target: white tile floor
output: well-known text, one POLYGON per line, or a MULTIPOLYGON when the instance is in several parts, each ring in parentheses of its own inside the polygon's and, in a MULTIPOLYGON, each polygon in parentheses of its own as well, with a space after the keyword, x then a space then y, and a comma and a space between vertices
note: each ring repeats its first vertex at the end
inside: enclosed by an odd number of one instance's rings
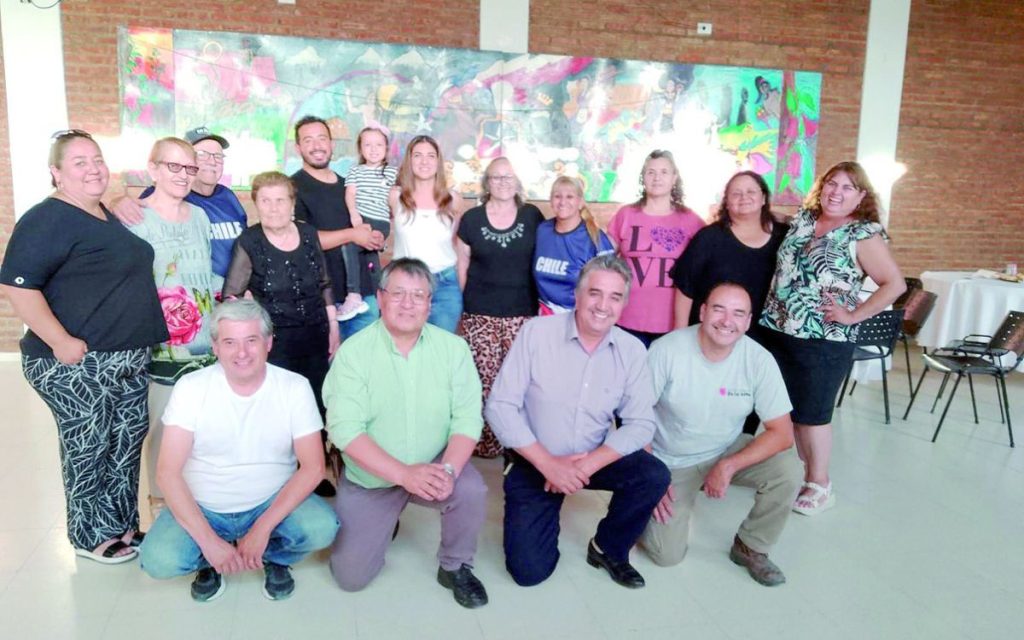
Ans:
MULTIPOLYGON (((324 634, 334 638, 548 639, 637 638, 843 638, 1010 638, 1022 635, 1024 598, 1024 451, 1008 448, 991 381, 979 382, 981 425, 973 425, 967 389, 962 387, 937 444, 929 443, 936 417, 927 413, 939 379, 934 373, 908 423, 899 419, 909 397, 901 370, 893 378, 894 423, 883 425, 880 384, 861 385, 838 413, 833 474, 839 500, 836 509, 812 519, 794 515, 774 556, 790 580, 775 590, 759 586, 726 558, 735 528, 749 507, 749 491, 734 488, 723 502, 700 500, 688 558, 675 569, 659 569, 637 552, 633 560, 649 584, 640 591, 624 590, 584 563, 585 544, 602 512, 603 495, 588 492, 569 499, 563 512, 562 561, 553 578, 537 588, 520 588, 505 574, 500 544, 502 503, 498 463, 479 462, 491 489, 491 506, 477 561, 477 573, 487 586, 492 603, 474 612, 460 609, 434 580, 438 522, 434 512, 410 506, 381 576, 364 593, 345 594, 334 587, 321 554, 296 566, 297 591, 291 600, 274 603, 262 598, 260 574, 230 578, 226 596, 205 606, 190 601, 187 578, 158 582, 145 576, 134 563, 109 568, 75 558, 66 539, 55 430, 48 411, 24 382, 16 363, 0 363, 0 388, 5 389, 0 452, 0 637, 7 639, 136 638, 298 638, 324 634)), ((1009 394, 1024 449, 1024 376, 1015 374, 1009 394)))

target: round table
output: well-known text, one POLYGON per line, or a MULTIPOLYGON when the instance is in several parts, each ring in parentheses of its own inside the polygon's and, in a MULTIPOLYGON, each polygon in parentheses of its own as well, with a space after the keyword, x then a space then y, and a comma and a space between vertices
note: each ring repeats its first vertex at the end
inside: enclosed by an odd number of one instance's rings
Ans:
POLYGON ((924 289, 937 294, 936 305, 915 339, 919 345, 930 349, 944 346, 954 340, 958 340, 970 334, 992 335, 1010 311, 1024 311, 1024 284, 1007 282, 995 279, 982 277, 972 278, 974 272, 954 271, 931 271, 920 274, 924 289))

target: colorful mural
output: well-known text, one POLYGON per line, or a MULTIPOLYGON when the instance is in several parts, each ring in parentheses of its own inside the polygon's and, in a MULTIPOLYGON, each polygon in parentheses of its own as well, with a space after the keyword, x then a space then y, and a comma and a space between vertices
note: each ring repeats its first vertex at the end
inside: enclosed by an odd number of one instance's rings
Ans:
POLYGON ((758 170, 775 188, 777 204, 796 204, 813 181, 821 74, 781 70, 496 52, 229 33, 127 28, 120 31, 123 135, 159 137, 204 124, 232 141, 227 168, 233 186, 247 187, 249 176, 275 166, 291 173, 301 165, 291 141, 291 124, 307 113, 327 118, 336 142, 333 167, 343 175, 355 156, 354 137, 366 123, 377 120, 392 130, 391 159, 396 162, 410 137, 425 132, 441 142, 451 184, 466 195, 478 193, 480 172, 497 155, 510 156, 530 199, 547 199, 551 182, 562 173, 581 177, 591 202, 635 200, 644 156, 655 148, 671 149, 680 165, 689 202, 698 207, 715 202, 727 177, 740 168, 758 170))

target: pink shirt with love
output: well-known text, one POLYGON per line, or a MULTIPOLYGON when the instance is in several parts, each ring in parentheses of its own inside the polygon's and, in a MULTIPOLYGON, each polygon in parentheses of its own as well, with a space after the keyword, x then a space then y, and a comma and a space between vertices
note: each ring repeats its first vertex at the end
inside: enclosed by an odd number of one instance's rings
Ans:
POLYGON ((625 258, 631 269, 633 277, 629 300, 617 324, 632 330, 653 333, 665 333, 673 329, 673 311, 674 287, 670 272, 676 261, 693 237, 706 223, 690 209, 664 216, 651 216, 632 204, 620 208, 608 225, 608 235, 616 244, 618 254, 625 258))

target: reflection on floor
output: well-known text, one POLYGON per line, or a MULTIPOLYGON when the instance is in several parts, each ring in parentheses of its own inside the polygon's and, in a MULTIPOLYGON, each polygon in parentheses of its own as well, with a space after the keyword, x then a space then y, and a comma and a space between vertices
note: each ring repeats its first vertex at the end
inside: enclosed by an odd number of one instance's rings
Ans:
MULTIPOLYGON (((634 563, 647 579, 647 588, 628 592, 585 563, 585 545, 601 515, 606 496, 588 492, 569 499, 563 512, 560 565, 551 580, 536 588, 517 588, 504 570, 502 553, 500 465, 494 461, 478 463, 490 487, 491 505, 476 564, 492 602, 478 611, 463 611, 434 580, 438 522, 435 512, 410 506, 381 576, 364 593, 344 594, 333 586, 322 554, 296 566, 297 591, 289 601, 270 602, 261 595, 261 574, 230 578, 226 596, 205 606, 190 601, 187 578, 158 582, 145 577, 136 563, 110 567, 75 558, 66 539, 55 429, 48 411, 25 383, 15 363, 0 363, 5 408, 0 436, 0 636, 14 640, 90 638, 299 638, 329 635, 334 638, 507 638, 511 639, 804 638, 1019 638, 1024 596, 1024 451, 1008 448, 991 381, 978 381, 980 425, 973 425, 967 389, 961 388, 937 444, 929 443, 937 416, 927 413, 939 379, 933 374, 908 422, 898 419, 909 400, 902 370, 892 378, 893 424, 883 425, 880 383, 862 384, 837 414, 833 475, 838 501, 835 509, 811 519, 794 515, 773 558, 788 575, 788 584, 771 590, 758 585, 726 558, 734 531, 750 504, 750 491, 734 488, 723 501, 699 500, 688 558, 678 567, 662 570, 635 551, 634 563)), ((1024 439, 1024 376, 1015 373, 1009 393, 1020 437, 1024 439)))

